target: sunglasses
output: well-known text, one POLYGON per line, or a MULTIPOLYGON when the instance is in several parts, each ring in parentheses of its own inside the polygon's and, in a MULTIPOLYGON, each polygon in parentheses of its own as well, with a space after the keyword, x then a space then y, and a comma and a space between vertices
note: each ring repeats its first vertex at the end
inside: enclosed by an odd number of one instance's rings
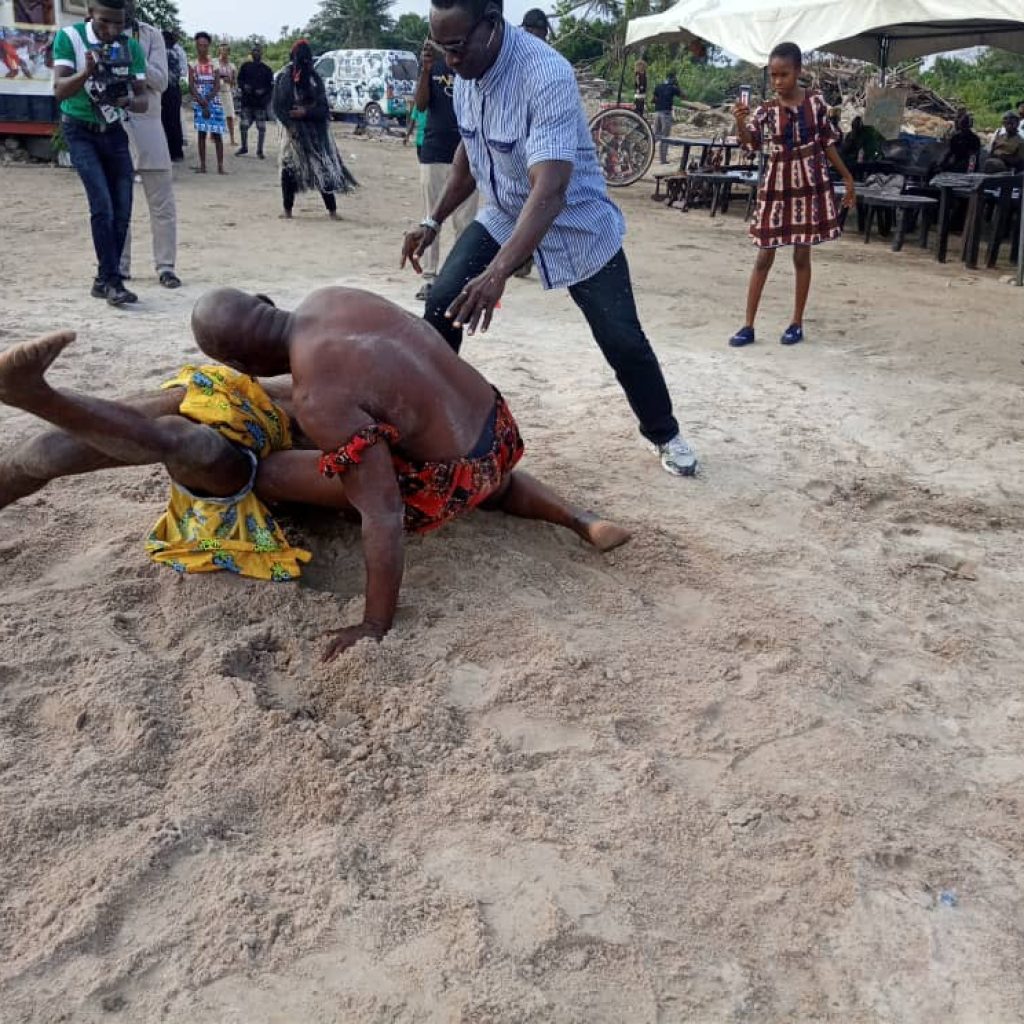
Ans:
POLYGON ((465 55, 469 47, 471 38, 480 26, 492 19, 493 15, 489 13, 478 19, 471 27, 464 38, 450 44, 443 44, 432 38, 431 41, 435 47, 447 56, 452 56, 459 58, 465 55))

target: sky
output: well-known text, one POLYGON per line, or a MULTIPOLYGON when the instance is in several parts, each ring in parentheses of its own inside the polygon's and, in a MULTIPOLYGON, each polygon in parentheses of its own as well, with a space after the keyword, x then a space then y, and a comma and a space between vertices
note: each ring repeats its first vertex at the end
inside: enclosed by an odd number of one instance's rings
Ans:
MULTIPOLYGON (((225 34, 235 37, 245 37, 251 34, 259 34, 271 39, 277 39, 282 26, 303 27, 320 7, 316 0, 245 0, 244 4, 236 0, 178 0, 183 27, 191 34, 202 29, 214 35, 225 34)), ((393 17, 408 11, 427 14, 430 6, 426 0, 397 0, 392 9, 393 17)), ((538 5, 536 0, 506 0, 505 8, 508 16, 518 22, 528 8, 538 5)))

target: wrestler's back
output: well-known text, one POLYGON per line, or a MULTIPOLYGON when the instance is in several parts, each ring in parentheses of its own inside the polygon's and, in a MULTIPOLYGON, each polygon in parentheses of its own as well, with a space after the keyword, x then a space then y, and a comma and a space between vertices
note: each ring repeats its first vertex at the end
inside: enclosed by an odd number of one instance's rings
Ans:
POLYGON ((457 356, 430 325, 390 301, 364 290, 333 286, 313 292, 292 312, 296 319, 290 349, 297 417, 301 425, 304 410, 317 409, 317 418, 336 409, 339 422, 356 406, 377 421, 390 423, 400 431, 400 449, 412 459, 444 461, 460 457, 473 448, 494 407, 494 389, 478 371, 457 356))

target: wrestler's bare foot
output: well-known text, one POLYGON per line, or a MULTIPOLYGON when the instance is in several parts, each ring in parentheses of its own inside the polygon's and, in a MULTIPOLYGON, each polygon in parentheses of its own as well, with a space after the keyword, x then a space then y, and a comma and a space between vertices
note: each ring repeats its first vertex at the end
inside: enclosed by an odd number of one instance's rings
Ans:
POLYGON ((63 349, 75 339, 76 335, 72 330, 54 333, 11 347, 0 353, 0 402, 20 408, 26 398, 46 388, 44 374, 63 349))
POLYGON ((591 514, 586 514, 579 517, 575 529, 580 537, 602 552, 608 552, 628 542, 631 538, 631 533, 626 529, 610 521, 591 514))

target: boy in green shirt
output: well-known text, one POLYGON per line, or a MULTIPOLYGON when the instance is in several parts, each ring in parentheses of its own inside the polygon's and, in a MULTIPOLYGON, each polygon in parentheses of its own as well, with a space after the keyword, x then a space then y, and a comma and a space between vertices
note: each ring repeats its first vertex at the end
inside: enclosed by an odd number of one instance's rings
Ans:
POLYGON ((125 0, 106 0, 88 5, 89 20, 60 29, 53 42, 54 94, 60 105, 63 134, 74 165, 82 181, 90 207, 92 235, 99 268, 90 293, 116 307, 137 301, 137 297, 125 288, 119 267, 131 215, 134 172, 124 122, 130 111, 143 114, 149 104, 144 90, 146 63, 140 44, 126 33, 125 0))

